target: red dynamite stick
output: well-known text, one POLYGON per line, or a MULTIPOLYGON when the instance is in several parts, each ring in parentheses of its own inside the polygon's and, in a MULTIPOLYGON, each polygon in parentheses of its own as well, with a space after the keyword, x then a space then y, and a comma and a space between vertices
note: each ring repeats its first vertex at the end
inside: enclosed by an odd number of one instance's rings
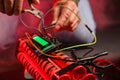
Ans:
POLYGON ((58 80, 71 80, 71 77, 67 74, 63 74, 65 75, 60 76, 58 80))
MULTIPOLYGON (((52 77, 54 73, 54 76, 56 72, 60 70, 61 69, 57 69, 58 67, 57 68, 55 67, 49 62, 47 60, 41 59, 36 55, 35 56, 35 52, 34 54, 29 48, 28 50, 28 47, 24 41, 21 41, 20 46, 20 50, 24 52, 26 53, 24 54, 28 54, 31 58, 35 59, 33 60, 37 62, 38 65, 39 63, 39 65, 45 72, 45 74, 46 72, 48 76, 49 75, 51 77, 50 80, 52 80, 52 78, 51 75, 52 77)), ((65 79, 70 80, 70 76, 66 74, 65 75, 59 76, 58 79, 63 80, 67 80, 65 79)), ((52 61, 52 63, 53 63, 53 62, 52 61)))
MULTIPOLYGON (((72 79, 73 80, 78 80, 84 77, 87 73, 87 71, 85 67, 83 66, 76 66, 75 68, 69 71, 69 75, 71 75, 72 79)), ((52 60, 62 68, 64 68, 70 65, 71 64, 75 63, 73 62, 66 61, 60 60, 52 60)), ((61 52, 59 53, 56 54, 56 55, 61 57, 63 59, 72 60, 70 57, 65 54, 61 52)))
POLYGON ((20 51, 25 52, 26 52, 30 49, 27 45, 25 41, 26 40, 22 41, 24 40, 20 40, 19 43, 19 52, 22 52, 20 51))
POLYGON ((74 68, 71 73, 72 77, 73 80, 78 80, 84 77, 87 73, 87 71, 85 67, 83 66, 78 66, 74 68))
POLYGON ((64 61, 65 60, 73 60, 71 58, 62 52, 58 52, 60 53, 56 53, 56 56, 58 56, 62 59, 64 60, 60 60, 52 59, 57 65, 58 63, 58 66, 61 66, 59 67, 64 68, 73 63, 74 62, 64 61))
POLYGON ((40 67, 39 69, 39 66, 33 61, 32 60, 28 55, 22 52, 20 52, 17 56, 18 59, 25 68, 31 75, 31 77, 32 75, 34 79, 37 80, 49 80, 49 78, 44 72, 40 67))
POLYGON ((93 74, 90 73, 86 74, 82 80, 97 80, 96 76, 93 74))

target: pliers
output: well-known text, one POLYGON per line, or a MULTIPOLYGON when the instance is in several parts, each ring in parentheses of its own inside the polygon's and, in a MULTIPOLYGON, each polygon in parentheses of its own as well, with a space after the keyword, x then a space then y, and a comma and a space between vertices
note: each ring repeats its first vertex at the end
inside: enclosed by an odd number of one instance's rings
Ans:
MULTIPOLYGON (((28 0, 29 5, 31 9, 23 9, 22 12, 23 13, 27 12, 32 14, 36 17, 40 19, 41 19, 44 14, 43 13, 43 12, 35 8, 32 4, 33 3, 32 0, 28 0)), ((51 24, 51 25, 44 27, 45 30, 50 29, 55 27, 55 24, 51 24)))
POLYGON ((32 14, 36 17, 40 19, 41 19, 42 15, 43 17, 43 12, 35 8, 32 4, 33 3, 32 0, 28 0, 29 6, 32 8, 30 9, 24 9, 23 8, 22 13, 27 12, 28 12, 32 14))

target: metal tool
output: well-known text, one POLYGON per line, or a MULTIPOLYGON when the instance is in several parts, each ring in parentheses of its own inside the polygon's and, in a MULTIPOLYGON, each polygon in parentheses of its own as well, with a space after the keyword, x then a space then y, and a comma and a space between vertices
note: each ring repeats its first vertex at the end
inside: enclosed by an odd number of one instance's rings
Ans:
POLYGON ((27 12, 32 14, 36 17, 40 19, 41 19, 42 15, 43 17, 43 12, 35 8, 32 4, 33 3, 32 0, 28 0, 29 6, 32 8, 30 9, 24 9, 23 8, 22 13, 27 12))

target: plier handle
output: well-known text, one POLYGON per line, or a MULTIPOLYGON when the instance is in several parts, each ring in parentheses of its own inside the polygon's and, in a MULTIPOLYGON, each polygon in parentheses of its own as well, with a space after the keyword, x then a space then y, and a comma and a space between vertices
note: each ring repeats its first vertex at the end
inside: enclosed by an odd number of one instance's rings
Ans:
POLYGON ((34 16, 40 19, 41 19, 42 15, 43 17, 43 12, 35 8, 32 4, 33 3, 32 0, 28 0, 29 6, 32 8, 30 9, 23 9, 22 13, 23 11, 23 13, 26 12, 33 14, 34 16))

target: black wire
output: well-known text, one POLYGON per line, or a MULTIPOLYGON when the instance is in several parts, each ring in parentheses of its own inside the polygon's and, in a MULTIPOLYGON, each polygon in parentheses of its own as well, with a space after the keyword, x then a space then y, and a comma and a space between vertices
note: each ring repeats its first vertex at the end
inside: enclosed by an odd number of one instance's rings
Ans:
POLYGON ((89 54, 95 49, 91 47, 86 47, 86 49, 90 49, 88 52, 84 53, 83 57, 85 57, 89 54))

